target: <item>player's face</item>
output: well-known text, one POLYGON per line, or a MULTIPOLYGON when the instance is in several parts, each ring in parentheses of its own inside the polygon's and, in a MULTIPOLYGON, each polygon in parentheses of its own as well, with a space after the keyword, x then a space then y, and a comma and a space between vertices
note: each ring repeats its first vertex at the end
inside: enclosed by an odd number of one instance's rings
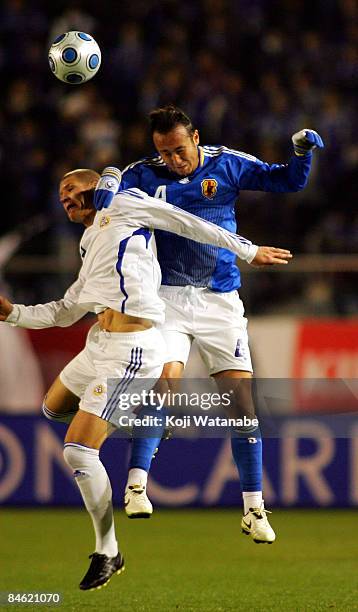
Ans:
POLYGON ((96 212, 93 203, 93 196, 89 191, 94 185, 85 181, 80 177, 73 174, 61 180, 59 190, 60 201, 70 221, 77 223, 82 223, 86 226, 91 225, 96 212))
POLYGON ((182 125, 178 125, 165 135, 158 132, 153 132, 153 142, 158 152, 169 169, 180 176, 186 176, 195 171, 199 163, 199 155, 198 151, 199 135, 196 129, 193 134, 188 133, 186 127, 182 125))

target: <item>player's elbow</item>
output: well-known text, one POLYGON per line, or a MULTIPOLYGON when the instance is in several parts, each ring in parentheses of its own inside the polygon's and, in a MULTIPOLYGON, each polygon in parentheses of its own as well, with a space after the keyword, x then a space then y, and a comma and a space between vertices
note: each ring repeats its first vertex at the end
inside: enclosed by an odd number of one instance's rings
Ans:
POLYGON ((66 306, 59 312, 55 318, 55 326, 60 327, 68 327, 72 325, 81 319, 89 311, 84 307, 77 305, 74 306, 72 305, 66 308, 66 306))
POLYGON ((75 315, 74 317, 72 313, 67 313, 67 314, 57 317, 55 322, 55 326, 57 327, 64 328, 69 327, 75 323, 80 317, 76 316, 75 315))

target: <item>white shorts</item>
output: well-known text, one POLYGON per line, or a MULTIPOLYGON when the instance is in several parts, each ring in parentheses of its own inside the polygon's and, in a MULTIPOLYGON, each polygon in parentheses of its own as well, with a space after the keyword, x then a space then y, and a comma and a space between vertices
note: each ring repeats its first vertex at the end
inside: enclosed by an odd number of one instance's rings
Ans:
POLYGON ((60 374, 60 379, 67 389, 80 398, 80 408, 115 424, 118 413, 119 398, 135 393, 140 393, 144 390, 148 391, 160 376, 162 372, 165 356, 165 344, 161 333, 154 327, 145 331, 132 333, 112 333, 101 330, 97 322, 89 331, 84 349, 73 359, 67 364, 60 374))
POLYGON ((195 338, 201 356, 211 375, 226 370, 238 370, 252 372, 252 364, 248 342, 247 327, 247 320, 244 316, 244 309, 243 304, 237 292, 218 293, 205 288, 199 288, 191 286, 180 287, 162 286, 160 290, 160 296, 166 305, 166 316, 165 323, 160 328, 167 346, 165 362, 179 361, 186 365, 192 343, 195 338))

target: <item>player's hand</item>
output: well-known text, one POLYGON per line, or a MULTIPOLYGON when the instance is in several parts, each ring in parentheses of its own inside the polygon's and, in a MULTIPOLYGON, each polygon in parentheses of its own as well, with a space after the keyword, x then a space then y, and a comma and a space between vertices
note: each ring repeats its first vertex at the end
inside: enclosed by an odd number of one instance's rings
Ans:
POLYGON ((316 147, 320 148, 324 148, 324 144, 322 139, 316 131, 308 129, 304 129, 292 135, 292 140, 294 148, 295 153, 300 156, 300 155, 304 155, 311 151, 316 147))
POLYGON ((288 264, 290 260, 293 256, 289 250, 274 247, 264 246, 260 246, 254 258, 250 264, 257 267, 272 265, 277 264, 288 264))
POLYGON ((103 171, 95 189, 94 198, 94 204, 96 209, 101 210, 109 207, 114 197, 117 193, 121 182, 121 171, 115 167, 106 167, 103 171))
POLYGON ((2 296, 0 296, 0 321, 5 321, 12 311, 13 309, 13 304, 6 298, 2 296))

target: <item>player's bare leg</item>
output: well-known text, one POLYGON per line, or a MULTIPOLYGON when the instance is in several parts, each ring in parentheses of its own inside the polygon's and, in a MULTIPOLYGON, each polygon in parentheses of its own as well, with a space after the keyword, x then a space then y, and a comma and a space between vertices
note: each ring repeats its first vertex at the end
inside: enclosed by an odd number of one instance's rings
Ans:
POLYGON ((167 363, 164 365, 162 374, 161 379, 165 379, 169 380, 174 379, 179 379, 182 377, 184 369, 184 365, 182 362, 176 361, 175 362, 171 362, 167 363))
MULTIPOLYGON (((235 429, 231 438, 233 457, 237 466, 240 476, 244 506, 244 515, 241 525, 243 533, 250 535, 256 543, 272 543, 275 539, 275 534, 268 521, 262 497, 262 443, 259 427, 249 426, 235 429)), ((251 420, 255 418, 255 411, 251 388, 252 373, 247 371, 233 370, 225 370, 213 375, 221 393, 233 390, 231 405, 226 409, 229 417, 242 419, 246 417, 251 420)))
POLYGON ((235 418, 246 417, 251 418, 255 418, 255 409, 252 396, 252 386, 251 382, 253 377, 251 372, 238 370, 224 370, 213 375, 220 391, 224 391, 230 388, 234 393, 233 401, 231 403, 226 409, 228 416, 235 418), (233 384, 233 379, 236 382, 233 384))
POLYGON ((65 460, 72 470, 87 510, 91 517, 94 527, 96 543, 94 553, 90 555, 91 563, 88 571, 80 583, 80 590, 98 589, 107 584, 114 573, 120 574, 124 569, 124 560, 118 549, 114 525, 111 485, 106 470, 99 457, 99 452, 103 443, 112 432, 114 428, 104 420, 83 410, 79 409, 68 429, 65 440, 64 455, 65 460))
POLYGON ((64 385, 59 377, 57 377, 49 389, 44 398, 42 407, 43 413, 48 419, 59 422, 70 423, 78 410, 79 398, 68 389, 64 385))
MULTIPOLYGON (((131 519, 146 518, 150 518, 153 512, 153 506, 147 495, 146 489, 150 462, 146 464, 141 455, 144 451, 148 457, 148 449, 143 447, 144 443, 150 447, 150 458, 154 457, 158 449, 160 438, 155 443, 155 438, 149 438, 146 440, 142 439, 137 444, 140 448, 140 453, 136 454, 136 448, 133 448, 132 452, 130 468, 128 474, 128 479, 125 491, 124 503, 126 515, 131 519)), ((155 390, 162 395, 167 392, 169 388, 174 391, 175 380, 181 378, 184 370, 184 364, 180 362, 172 362, 164 365, 163 371, 161 377, 157 382, 155 386, 155 390)), ((132 445, 136 444, 135 438, 132 445)))

